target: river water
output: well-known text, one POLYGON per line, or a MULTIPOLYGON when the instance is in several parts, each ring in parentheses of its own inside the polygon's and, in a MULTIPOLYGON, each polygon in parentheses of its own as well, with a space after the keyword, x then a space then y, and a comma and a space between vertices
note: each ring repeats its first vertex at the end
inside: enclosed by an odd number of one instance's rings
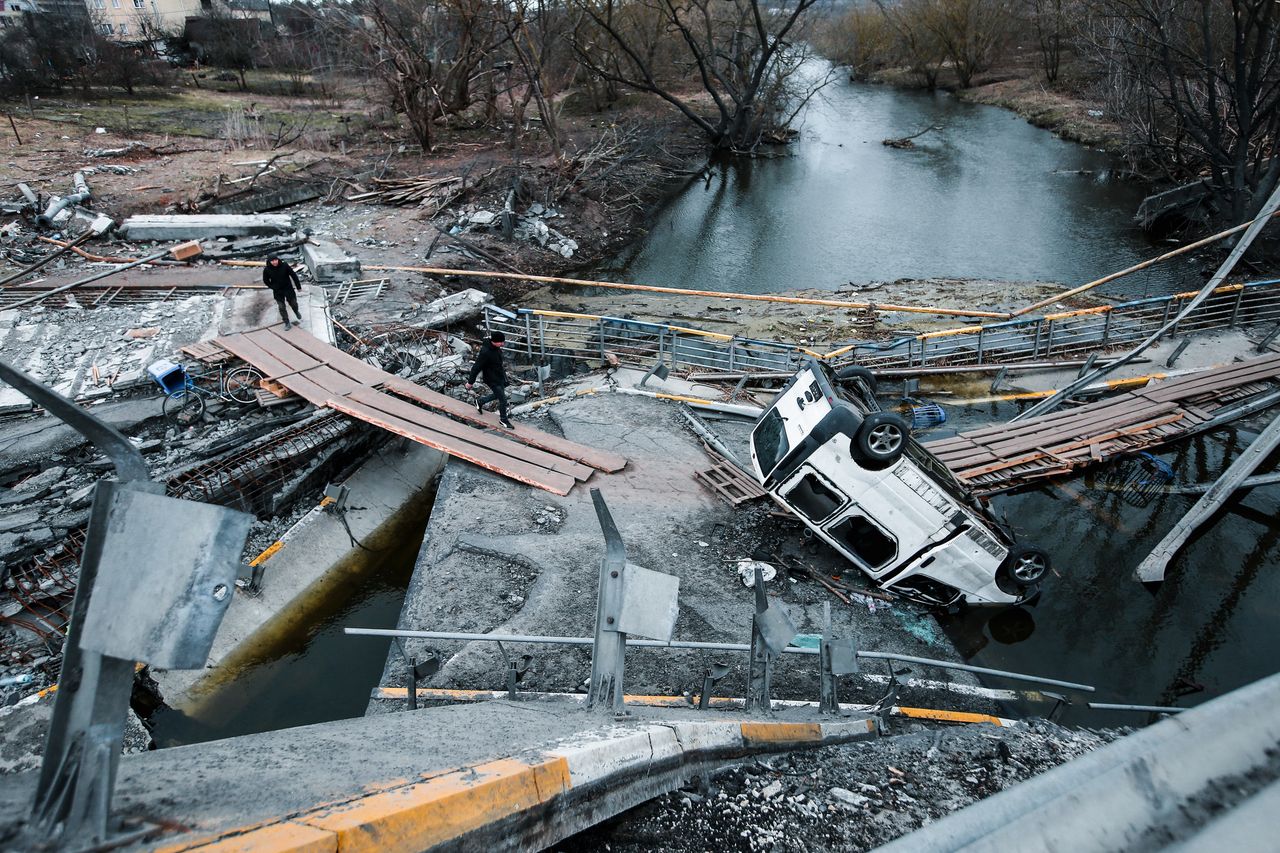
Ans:
MULTIPOLYGON (((964 277, 1080 284, 1159 253, 1131 219, 1144 193, 1134 185, 1116 179, 1108 155, 1059 139, 1006 110, 960 102, 950 94, 903 91, 882 86, 837 82, 812 101, 804 118, 802 138, 779 158, 725 163, 713 167, 708 180, 694 179, 661 210, 649 233, 607 270, 614 277, 640 283, 712 290, 762 292, 802 288, 835 289, 849 283, 932 277, 964 277), (935 127, 914 141, 915 149, 901 150, 882 145, 884 139, 902 137, 935 127)), ((1109 292, 1139 297, 1182 286, 1196 270, 1194 262, 1176 261, 1172 265, 1117 282, 1109 292)))
MULTIPOLYGON (((1131 222, 1143 192, 1113 178, 1108 156, 1057 138, 1004 110, 962 103, 944 93, 926 94, 841 82, 809 109, 802 138, 784 158, 715 166, 708 179, 687 183, 663 208, 648 235, 607 270, 614 277, 656 285, 756 292, 924 277, 961 277, 1080 284, 1161 252, 1131 222), (911 151, 880 144, 932 126, 911 151)), ((1156 704, 1194 704, 1273 672, 1280 653, 1280 635, 1270 629, 1271 603, 1280 598, 1280 488, 1259 488, 1237 500, 1172 562, 1167 583, 1152 593, 1130 577, 1135 566, 1196 500, 1195 495, 1160 494, 1144 507, 1128 503, 1101 472, 992 502, 1025 539, 1047 547, 1056 569, 1036 605, 996 613, 980 609, 944 620, 944 626, 965 656, 981 665, 1094 684, 1098 701, 1156 704)), ((1252 436, 1228 430, 1163 453, 1175 472, 1174 484, 1209 482, 1252 436)), ((1128 298, 1200 287, 1200 261, 1181 260, 1120 281, 1108 291, 1128 298)), ((1075 705, 1064 719, 1087 725, 1142 723, 1144 715, 1090 712, 1075 705)), ((1009 419, 1019 410, 1003 404, 989 412, 993 420, 1009 419)))

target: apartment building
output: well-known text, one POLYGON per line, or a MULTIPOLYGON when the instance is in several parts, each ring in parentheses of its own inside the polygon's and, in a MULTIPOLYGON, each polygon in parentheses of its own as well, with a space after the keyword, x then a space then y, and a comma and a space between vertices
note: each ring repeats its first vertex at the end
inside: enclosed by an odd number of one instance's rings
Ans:
POLYGON ((200 14, 204 0, 84 0, 94 21, 104 36, 121 41, 137 41, 158 36, 162 33, 180 33, 187 17, 200 14))

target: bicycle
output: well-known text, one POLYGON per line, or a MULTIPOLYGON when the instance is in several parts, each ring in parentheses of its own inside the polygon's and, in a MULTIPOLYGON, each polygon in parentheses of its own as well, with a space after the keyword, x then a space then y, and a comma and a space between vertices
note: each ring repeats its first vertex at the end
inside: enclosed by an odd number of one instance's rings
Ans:
POLYGON ((225 403, 248 405, 256 401, 256 392, 265 376, 253 366, 243 365, 230 369, 220 364, 214 372, 191 373, 182 365, 174 366, 181 375, 181 384, 172 390, 167 390, 166 386, 172 384, 172 375, 165 377, 166 381, 156 380, 166 392, 163 410, 165 417, 179 427, 186 428, 198 422, 205 413, 207 399, 215 399, 225 403))

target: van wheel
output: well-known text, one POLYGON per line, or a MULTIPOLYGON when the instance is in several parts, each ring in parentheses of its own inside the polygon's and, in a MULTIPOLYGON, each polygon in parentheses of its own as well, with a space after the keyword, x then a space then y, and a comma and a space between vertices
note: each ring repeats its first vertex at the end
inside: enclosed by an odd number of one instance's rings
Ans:
POLYGON ((887 464, 895 461, 902 455, 909 432, 908 424, 898 415, 886 411, 869 415, 859 429, 856 438, 857 451, 865 458, 874 462, 887 464))
POLYGON ((1050 559, 1048 554, 1039 547, 1015 545, 1000 568, 1010 580, 1021 587, 1029 587, 1043 579, 1050 569, 1050 559))
POLYGON ((836 378, 843 382, 851 381, 856 379, 862 381, 866 386, 868 391, 874 396, 877 390, 877 383, 871 371, 865 367, 855 365, 843 368, 836 372, 836 378))

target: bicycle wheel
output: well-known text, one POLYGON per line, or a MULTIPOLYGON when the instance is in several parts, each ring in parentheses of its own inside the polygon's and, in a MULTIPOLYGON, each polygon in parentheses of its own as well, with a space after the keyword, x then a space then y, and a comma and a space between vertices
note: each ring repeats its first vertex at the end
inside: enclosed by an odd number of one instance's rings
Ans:
POLYGON ((256 398, 255 394, 264 378, 263 374, 255 368, 247 366, 241 366, 227 373, 224 385, 227 396, 232 400, 244 406, 255 402, 256 398))
POLYGON ((180 428, 186 428, 192 426, 200 420, 205 410, 205 403, 203 397, 196 392, 188 389, 180 389, 167 396, 163 405, 163 412, 170 421, 180 428))

